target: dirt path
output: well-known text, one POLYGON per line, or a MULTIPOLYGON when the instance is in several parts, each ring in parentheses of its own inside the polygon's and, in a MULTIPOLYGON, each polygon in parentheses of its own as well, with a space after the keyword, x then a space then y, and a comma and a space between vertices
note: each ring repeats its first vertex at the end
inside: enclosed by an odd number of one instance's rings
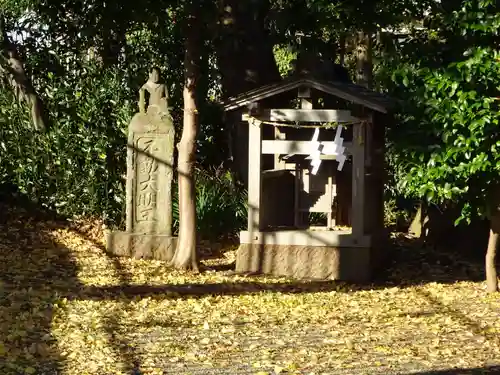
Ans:
POLYGON ((470 281, 482 276, 482 270, 456 257, 451 257, 404 245, 396 255, 398 266, 392 269, 385 283, 361 287, 331 282, 299 283, 284 279, 236 276, 223 272, 205 272, 199 275, 184 274, 170 270, 160 262, 111 258, 104 254, 99 236, 79 234, 59 223, 41 220, 22 213, 3 210, 5 219, 0 226, 0 374, 181 374, 406 374, 434 370, 449 370, 438 374, 470 374, 483 372, 452 369, 490 368, 491 373, 500 373, 500 296, 486 296, 482 282, 470 281))

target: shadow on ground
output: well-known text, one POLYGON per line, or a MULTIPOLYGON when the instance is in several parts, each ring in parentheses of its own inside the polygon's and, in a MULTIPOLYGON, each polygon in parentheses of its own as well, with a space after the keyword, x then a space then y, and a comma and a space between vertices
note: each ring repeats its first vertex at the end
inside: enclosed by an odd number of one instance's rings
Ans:
MULTIPOLYGON (((54 230, 67 228, 67 224, 50 213, 35 209, 28 204, 29 209, 13 207, 12 202, 6 203, 0 201, 0 285, 0 374, 58 374, 63 372, 65 361, 64 356, 70 354, 57 352, 51 326, 55 308, 63 308, 57 303, 65 298, 70 299, 85 290, 85 286, 78 279, 78 268, 67 248, 55 242, 49 232, 54 230)), ((114 346, 113 350, 120 355, 128 365, 132 374, 138 374, 137 370, 139 365, 128 345, 113 339, 119 316, 111 316, 106 319, 107 323, 106 330, 110 339, 114 346)), ((124 286, 128 283, 126 272, 120 269, 120 263, 116 261, 113 264, 121 276, 120 281, 124 286)), ((119 292, 114 297, 108 295, 108 299, 118 298, 119 292)))
MULTIPOLYGON (((259 282, 258 275, 248 275, 247 281, 242 281, 226 283, 213 283, 151 286, 145 285, 125 285, 94 288, 86 287, 74 298, 100 299, 109 294, 120 293, 130 299, 140 296, 167 298, 177 298, 181 296, 200 297, 207 295, 236 295, 266 292, 291 293, 310 293, 336 291, 352 292, 385 288, 397 286, 401 288, 421 285, 432 282, 447 283, 454 283, 460 281, 483 281, 483 265, 462 259, 460 254, 439 252, 431 247, 424 245, 419 241, 401 235, 393 239, 387 253, 386 267, 377 274, 374 282, 367 284, 351 284, 337 281, 313 280, 285 280, 276 278, 276 282, 269 282, 273 278, 268 276, 266 282, 259 282)), ((222 267, 232 268, 235 264, 210 267, 203 267, 205 271, 220 271, 222 267)), ((226 275, 235 274, 230 269, 226 275)), ((102 245, 96 244, 103 251, 102 245)))
POLYGON ((51 329, 53 310, 60 298, 68 294, 68 289, 77 289, 82 287, 77 279, 77 267, 66 249, 53 242, 47 231, 47 216, 37 212, 14 209, 9 205, 0 204, 0 279, 1 285, 0 312, 0 336, 3 357, 0 363, 0 374, 58 373, 63 360, 59 353, 53 351, 54 345, 51 329))
POLYGON ((448 370, 433 371, 421 372, 411 373, 417 375, 468 375, 491 374, 500 374, 500 366, 488 366, 490 367, 476 368, 459 368, 448 370))
MULTIPOLYGON (((257 278, 249 277, 247 282, 236 282, 220 284, 194 284, 157 286, 131 285, 129 277, 116 260, 113 265, 121 276, 121 286, 84 286, 78 279, 78 268, 67 249, 52 240, 49 231, 67 227, 66 223, 55 219, 52 215, 33 209, 22 209, 0 202, 0 290, 0 356, 4 357, 0 362, 1 374, 60 374, 64 365, 64 357, 54 349, 51 327, 53 312, 61 298, 88 300, 119 299, 130 299, 146 296, 161 298, 199 297, 209 295, 236 295, 266 292, 295 293, 309 293, 334 290, 349 292, 365 289, 414 286, 430 282, 450 283, 463 280, 482 280, 482 265, 461 260, 459 255, 444 254, 404 237, 395 238, 390 249, 387 269, 379 275, 375 283, 368 285, 351 285, 334 281, 274 282, 259 282, 257 278)), ((119 317, 109 317, 106 329, 114 348, 129 366, 130 373, 137 374, 140 364, 126 343, 113 338, 119 324, 119 317)), ((489 368, 426 372, 421 374, 463 374, 500 373, 499 366, 489 368)))

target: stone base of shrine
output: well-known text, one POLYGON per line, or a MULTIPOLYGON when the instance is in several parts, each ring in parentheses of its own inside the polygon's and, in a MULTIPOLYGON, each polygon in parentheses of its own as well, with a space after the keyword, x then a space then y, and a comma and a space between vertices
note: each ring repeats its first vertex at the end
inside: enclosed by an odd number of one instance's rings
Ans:
POLYGON ((378 262, 378 252, 372 247, 372 236, 354 236, 351 231, 297 230, 279 230, 267 232, 252 232, 244 231, 240 233, 240 246, 237 253, 236 264, 236 272, 243 273, 256 273, 290 277, 300 279, 322 279, 339 280, 353 282, 366 282, 371 280, 374 269, 378 262))
POLYGON ((372 249, 365 247, 339 247, 286 245, 240 244, 237 254, 236 263, 236 273, 251 273, 264 274, 302 279, 338 280, 361 283, 371 281, 373 268, 372 249))
POLYGON ((164 261, 170 261, 174 254, 177 242, 177 237, 159 234, 146 234, 117 231, 115 232, 110 232, 106 234, 106 248, 107 252, 113 255, 133 258, 138 259, 152 259, 164 261))

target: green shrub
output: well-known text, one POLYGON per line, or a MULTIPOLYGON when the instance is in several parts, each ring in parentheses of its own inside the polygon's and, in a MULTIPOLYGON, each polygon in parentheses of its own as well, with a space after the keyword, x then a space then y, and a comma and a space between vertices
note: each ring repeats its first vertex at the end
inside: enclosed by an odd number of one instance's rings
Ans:
POLYGON ((7 90, 0 91, 0 184, 11 184, 30 199, 65 216, 98 216, 117 221, 123 213, 124 189, 122 178, 124 171, 126 148, 126 128, 132 112, 128 94, 116 72, 89 66, 84 75, 77 80, 48 76, 44 97, 51 121, 51 127, 47 133, 35 133, 30 126, 29 111, 25 106, 18 104, 12 94, 7 90))
MULTIPOLYGON (((130 92, 121 72, 112 69, 104 70, 96 66, 87 66, 82 75, 61 79, 50 75, 43 80, 46 88, 43 94, 52 125, 47 132, 33 132, 30 122, 29 110, 15 99, 9 90, 0 90, 0 186, 13 188, 30 200, 61 215, 68 217, 103 217, 112 227, 123 227, 125 220, 125 179, 127 127, 135 110, 135 92, 130 92)), ((201 238, 213 238, 234 234, 246 224, 246 195, 243 189, 235 186, 229 173, 219 170, 200 170, 196 171, 197 210, 198 228, 201 238)), ((174 214, 174 230, 178 229, 177 186, 173 187, 174 214)))
POLYGON ((390 229, 398 231, 408 226, 410 221, 410 214, 409 210, 403 207, 399 206, 396 199, 386 199, 384 202, 384 223, 385 227, 390 229))
MULTIPOLYGON (((230 174, 224 171, 210 169, 205 171, 198 168, 195 175, 196 193, 197 226, 199 235, 203 238, 208 239, 215 239, 221 237, 234 235, 246 225, 247 217, 246 192, 240 187, 235 185, 230 174)), ((174 232, 178 230, 178 201, 177 186, 176 183, 174 187, 173 202, 174 232)))

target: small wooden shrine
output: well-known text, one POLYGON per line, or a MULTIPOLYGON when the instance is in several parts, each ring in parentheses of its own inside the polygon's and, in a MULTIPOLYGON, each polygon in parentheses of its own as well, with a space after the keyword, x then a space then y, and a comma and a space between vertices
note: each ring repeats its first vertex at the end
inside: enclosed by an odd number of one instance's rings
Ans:
POLYGON ((277 84, 262 87, 229 99, 225 104, 225 109, 238 116, 229 116, 242 124, 235 125, 248 127, 248 229, 240 233, 240 245, 237 256, 236 267, 237 272, 261 273, 300 278, 337 279, 349 281, 369 281, 384 238, 383 205, 384 163, 384 122, 390 107, 390 101, 384 96, 352 83, 323 81, 304 76, 287 79, 277 84), (288 103, 288 108, 272 109, 275 103, 288 103))

